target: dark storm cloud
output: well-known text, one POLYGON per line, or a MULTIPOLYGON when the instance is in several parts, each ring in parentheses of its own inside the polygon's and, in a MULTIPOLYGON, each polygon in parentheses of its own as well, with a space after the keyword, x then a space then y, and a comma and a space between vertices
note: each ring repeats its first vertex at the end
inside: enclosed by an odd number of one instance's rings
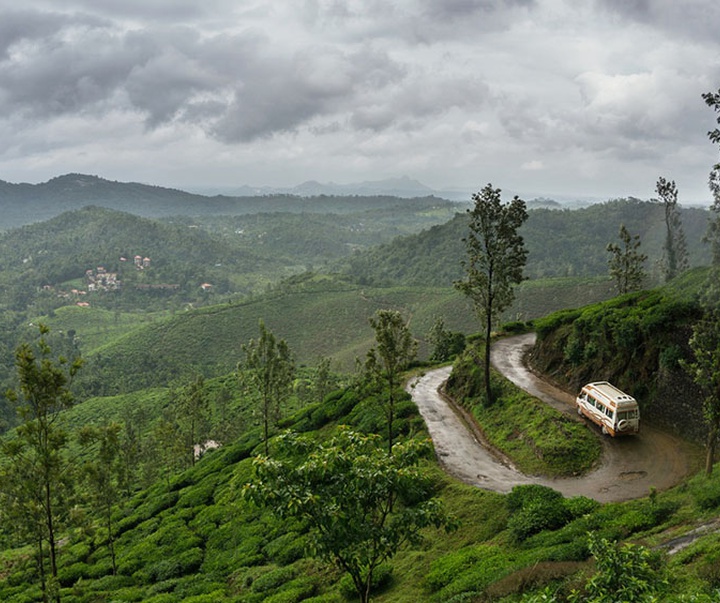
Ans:
POLYGON ((223 7, 231 4, 232 0, 94 0, 63 0, 61 4, 55 0, 39 0, 34 4, 44 4, 47 11, 58 11, 97 14, 110 18, 126 18, 145 21, 157 21, 166 24, 202 18, 220 12, 223 7))
POLYGON ((556 182, 565 187, 607 186, 601 172, 626 173, 626 182, 645 180, 663 165, 711 163, 701 157, 708 144, 704 134, 715 122, 699 96, 720 83, 717 26, 720 21, 720 3, 713 0, 392 0, 61 0, 24 0, 22 11, 0 11, 0 167, 30 178, 86 168, 97 174, 124 161, 130 178, 147 178, 148 165, 164 169, 167 179, 205 180, 210 171, 230 179, 293 180, 302 178, 359 180, 384 176, 396 169, 420 179, 432 173, 437 185, 457 178, 475 184, 479 165, 515 182, 556 182))
POLYGON ((513 8, 530 8, 536 5, 536 0, 420 0, 419 5, 422 11, 429 16, 444 21, 453 21, 459 19, 465 19, 477 16, 498 13, 502 14, 513 8))
POLYGON ((33 117, 45 117, 84 110, 97 103, 105 101, 127 76, 138 58, 119 51, 116 38, 92 19, 76 20, 72 27, 61 15, 52 15, 41 24, 39 15, 21 15, 16 23, 18 32, 24 32, 7 47, 4 60, 0 61, 0 107, 5 114, 18 113, 33 117))
POLYGON ((718 26, 720 22, 720 3, 706 0, 642 0, 596 0, 596 4, 600 9, 619 16, 661 30, 670 37, 680 37, 691 39, 703 38, 715 41, 718 35, 718 26))
POLYGON ((355 98, 371 90, 376 93, 404 78, 404 69, 384 53, 366 49, 350 54, 327 48, 299 52, 289 58, 265 57, 255 61, 244 79, 233 89, 233 101, 214 129, 215 135, 228 142, 252 140, 281 131, 291 131, 314 117, 351 110, 355 98))
POLYGON ((105 111, 115 105, 142 113, 149 128, 176 120, 197 124, 213 135, 227 142, 246 141, 293 129, 324 112, 348 110, 355 96, 368 89, 379 90, 403 77, 403 68, 384 53, 368 47, 348 53, 334 47, 307 47, 289 51, 278 47, 271 39, 258 30, 205 36, 187 27, 158 28, 124 31, 89 25, 82 30, 72 29, 64 15, 50 15, 43 21, 36 15, 28 13, 18 17, 16 31, 21 32, 7 46, 9 50, 21 43, 27 46, 23 52, 0 63, 0 107, 7 114, 15 113, 37 118, 81 112, 105 111))
POLYGON ((8 52, 10 48, 23 43, 33 43, 46 37, 51 36, 56 32, 66 26, 101 25, 103 21, 95 17, 84 15, 47 14, 28 11, 10 11, 3 13, 0 19, 0 60, 7 60, 9 56, 8 52))

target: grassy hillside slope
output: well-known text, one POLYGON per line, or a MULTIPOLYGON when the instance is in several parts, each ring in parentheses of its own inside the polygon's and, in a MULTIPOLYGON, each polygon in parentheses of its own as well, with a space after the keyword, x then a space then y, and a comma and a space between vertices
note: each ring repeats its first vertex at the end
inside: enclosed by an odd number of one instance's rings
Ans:
MULTIPOLYGON (((363 358, 374 336, 367 320, 379 309, 398 309, 410 322, 411 333, 421 342, 420 357, 426 359, 431 351, 425 341, 427 333, 437 318, 442 317, 448 329, 472 335, 477 329, 477 321, 464 297, 452 288, 429 287, 398 287, 392 288, 360 287, 320 275, 305 274, 286 281, 270 293, 244 302, 217 305, 174 313, 140 315, 110 312, 94 308, 67 307, 56 310, 51 317, 36 318, 60 333, 71 332, 78 348, 86 360, 86 368, 79 380, 86 395, 107 395, 167 384, 176 379, 186 379, 194 375, 217 376, 233 370, 242 356, 242 345, 258 335, 258 323, 261 319, 276 336, 287 340, 299 364, 314 366, 321 357, 330 357, 336 370, 353 371, 356 358, 363 358)), ((528 281, 518 288, 516 304, 506 314, 506 321, 529 320, 560 308, 575 307, 612 296, 610 284, 604 279, 551 279, 547 281, 528 281)))
POLYGON ((374 334, 367 320, 379 309, 400 309, 409 320, 414 335, 422 340, 437 316, 444 316, 449 329, 465 331, 473 330, 473 318, 464 308, 464 301, 459 294, 449 289, 425 288, 366 289, 342 286, 334 288, 323 285, 316 289, 312 287, 275 292, 253 301, 202 308, 150 323, 83 353, 87 360, 87 376, 81 379, 88 392, 99 394, 115 393, 168 383, 174 379, 198 373, 208 376, 220 375, 234 369, 242 355, 242 345, 258 335, 258 324, 261 319, 277 337, 286 339, 299 364, 314 365, 323 356, 331 357, 336 368, 352 370, 356 356, 362 358, 372 342, 374 334))
MULTIPOLYGON (((348 600, 349 586, 341 573, 311 555, 307 528, 302 523, 281 520, 241 499, 242 485, 252 478, 252 458, 261 449, 259 432, 251 429, 233 443, 208 454, 192 468, 161 480, 123 502, 113 516, 118 567, 114 576, 104 533, 86 514, 84 522, 67 531, 60 552, 60 589, 64 603, 119 602, 170 603, 246 603, 275 602, 339 603, 348 600)), ((378 573, 382 576, 373 598, 378 603, 397 603, 483 601, 517 602, 523 594, 550 586, 562 602, 572 590, 581 590, 594 569, 589 557, 587 533, 612 540, 628 540, 654 547, 714 520, 720 512, 720 478, 691 480, 677 489, 635 501, 602 506, 583 498, 564 499, 550 489, 539 487, 501 495, 459 484, 441 473, 432 458, 424 464, 444 505, 462 524, 452 535, 428 529, 423 545, 404 549, 378 573)), ((710 530, 664 562, 658 553, 651 562, 656 569, 667 563, 668 584, 657 583, 662 601, 673 602, 688 601, 680 595, 709 596, 719 579, 713 570, 720 536, 710 530)), ((351 389, 330 395, 323 403, 311 404, 282 425, 322 438, 339 423, 370 431, 380 428, 378 403, 351 389)), ((6 547, 0 554, 0 599, 9 603, 30 603, 40 599, 30 548, 6 547)), ((402 404, 400 432, 424 435, 422 423, 412 405, 402 404)), ((710 597, 691 600, 710 602, 710 597)))

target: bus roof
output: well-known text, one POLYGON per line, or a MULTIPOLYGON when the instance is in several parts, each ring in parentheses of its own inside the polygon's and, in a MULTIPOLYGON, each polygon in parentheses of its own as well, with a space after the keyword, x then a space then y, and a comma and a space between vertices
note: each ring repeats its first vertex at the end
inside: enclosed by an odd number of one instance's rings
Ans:
POLYGON ((607 381, 591 382, 582 388, 597 397, 600 397, 611 406, 636 406, 637 403, 635 399, 607 381))

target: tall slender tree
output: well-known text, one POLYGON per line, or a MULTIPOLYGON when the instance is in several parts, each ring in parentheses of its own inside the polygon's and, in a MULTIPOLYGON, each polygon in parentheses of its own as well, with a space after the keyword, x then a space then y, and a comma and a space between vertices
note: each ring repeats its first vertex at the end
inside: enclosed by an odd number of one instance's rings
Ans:
POLYGON ((675 181, 668 181, 660 176, 656 184, 656 190, 663 205, 665 214, 666 235, 663 250, 663 277, 666 282, 688 269, 689 265, 687 247, 681 216, 678 207, 678 191, 675 181))
MULTIPOLYGON (((709 179, 709 187, 713 197, 713 202, 710 208, 711 214, 709 221, 708 229, 705 240, 711 244, 712 260, 714 265, 720 266, 720 162, 714 164, 710 172, 709 179)), ((720 124, 720 89, 715 93, 709 92, 702 95, 707 105, 713 109, 716 114, 716 123, 720 124)), ((712 143, 720 145, 720 128, 715 128, 708 132, 708 137, 712 143)))
MULTIPOLYGON (((703 390, 705 397, 703 401, 703 412, 708 428, 706 462, 705 468, 706 474, 710 475, 713 469, 715 453, 720 432, 720 162, 713 165, 709 177, 709 187, 713 197, 713 201, 705 241, 711 245, 712 263, 700 300, 704 315, 694 326, 689 343, 695 359, 686 366, 695 381, 703 390)), ((702 95, 707 105, 713 109, 716 114, 716 122, 720 125, 720 90, 716 93, 709 92, 702 95)), ((707 133, 711 142, 720 145, 720 128, 715 128, 707 133)))
POLYGON ((113 576, 117 573, 115 541, 115 523, 113 519, 114 508, 120 502, 123 489, 122 443, 121 439, 122 425, 118 423, 111 423, 102 427, 86 426, 79 431, 78 440, 85 450, 92 450, 92 455, 82 464, 81 473, 88 488, 87 499, 93 510, 97 513, 106 532, 107 544, 111 559, 113 576))
POLYGON ((623 294, 640 289, 646 277, 644 266, 647 256, 638 250, 641 244, 639 235, 631 235, 623 223, 618 233, 622 244, 608 243, 606 249, 611 255, 608 261, 610 275, 615 281, 618 294, 623 294))
POLYGON ((712 266, 711 271, 715 278, 708 281, 701 299, 704 316, 693 325, 693 332, 689 342, 694 358, 692 362, 688 362, 685 366, 695 382, 699 385, 704 394, 703 405, 703 413, 708 429, 706 444, 706 456, 705 471, 708 476, 712 473, 718 439, 720 435, 720 286, 717 281, 720 276, 720 267, 712 266))
POLYGON ((61 413, 73 405, 74 400, 69 388, 72 379, 82 365, 79 357, 72 361, 62 357, 55 358, 48 342, 49 328, 39 325, 39 338, 35 346, 25 342, 16 349, 15 360, 19 386, 7 393, 8 398, 16 404, 21 422, 16 431, 16 437, 0 444, 15 482, 5 484, 15 505, 16 516, 34 524, 26 526, 27 532, 34 534, 38 553, 39 571, 44 601, 59 601, 57 548, 58 544, 58 530, 67 509, 73 465, 68 455, 68 436, 61 423, 61 413), (45 556, 43 543, 47 544, 49 577, 45 569, 45 556))
POLYGON ((466 274, 465 279, 455 282, 455 287, 469 298, 479 319, 484 338, 484 375, 486 404, 493 403, 490 378, 490 344, 492 329, 499 316, 514 302, 514 286, 522 282, 527 253, 523 238, 518 231, 528 217, 525 201, 516 196, 507 204, 501 203, 501 190, 488 185, 473 195, 474 208, 469 209, 469 234, 464 239, 467 255, 462 263, 466 274))
POLYGON ((258 397, 263 430, 263 438, 265 455, 269 455, 269 438, 271 425, 280 421, 282 404, 290 397, 295 374, 295 363, 290 349, 285 340, 276 340, 274 334, 266 328, 264 322, 260 320, 259 325, 260 335, 257 340, 252 340, 242 347, 246 358, 238 364, 238 368, 241 385, 251 394, 258 397))
POLYGON ((195 446, 201 444, 207 433, 209 418, 209 399, 202 375, 198 375, 193 381, 182 387, 176 399, 177 407, 176 414, 179 428, 182 433, 189 465, 194 465, 196 459, 195 446))
POLYGON ((370 378, 384 385, 383 407, 385 414, 387 430, 388 453, 392 454, 394 438, 394 423, 396 411, 398 389, 402 373, 417 355, 417 344, 400 312, 391 310, 378 310, 375 315, 370 319, 370 323, 375 332, 376 345, 368 351, 365 367, 370 378))

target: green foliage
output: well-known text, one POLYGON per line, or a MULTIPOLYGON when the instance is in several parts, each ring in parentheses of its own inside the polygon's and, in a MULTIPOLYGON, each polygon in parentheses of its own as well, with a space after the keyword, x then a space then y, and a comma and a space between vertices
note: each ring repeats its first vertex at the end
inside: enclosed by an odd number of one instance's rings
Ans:
POLYGON ((608 261, 610 276, 615 281, 617 290, 620 295, 640 289, 647 276, 644 268, 644 264, 648 256, 638 251, 641 243, 639 235, 630 235, 625 225, 621 223, 619 235, 622 244, 608 243, 606 250, 611 254, 608 261))
POLYGON ((589 549, 596 561, 596 574, 586 583, 587 603, 614 603, 618 601, 629 603, 651 601, 651 596, 663 588, 666 583, 663 573, 660 557, 645 547, 628 544, 619 546, 615 543, 591 533, 589 537, 589 549))
POLYGON ((427 452, 426 444, 414 439, 395 444, 390 455, 378 448, 378 437, 362 435, 343 428, 328 444, 320 445, 291 434, 280 436, 279 447, 287 453, 285 460, 273 460, 259 456, 255 461, 256 479, 245 485, 243 492, 246 497, 270 509, 280 517, 294 517, 306 521, 312 530, 313 544, 320 556, 333 561, 350 576, 361 601, 368 601, 374 571, 379 565, 394 556, 404 543, 420 543, 420 530, 431 525, 451 527, 451 522, 436 499, 432 498, 430 483, 417 464, 427 452))
POLYGON ((430 356, 430 361, 441 363, 452 359, 464 351, 466 342, 464 334, 457 332, 453 332, 446 328, 444 319, 441 317, 437 319, 428 333, 427 338, 433 347, 433 350, 430 356))
POLYGON ((565 507, 563 495, 548 487, 537 485, 515 486, 507 498, 508 509, 511 513, 508 523, 508 529, 513 539, 517 542, 522 542, 532 535, 544 530, 554 530, 563 526, 570 518, 569 510, 565 507))
POLYGON ((515 297, 514 287, 523 280, 523 270, 528 257, 523 238, 517 231, 528 218, 525 202, 516 196, 507 205, 501 202, 500 189, 495 189, 489 184, 473 196, 474 207, 469 211, 469 233, 463 240, 466 247, 466 255, 462 263, 465 274, 463 279, 455 281, 454 286, 468 298, 479 321, 484 341, 484 389, 485 403, 490 406, 494 400, 490 377, 490 348, 491 330, 502 314, 512 303, 515 297))
POLYGON ((601 451, 599 442, 584 426, 494 375, 492 381, 496 394, 496 403, 490 408, 484 407, 481 400, 482 380, 482 368, 471 348, 470 349, 454 363, 453 371, 446 385, 446 391, 459 404, 470 410, 482 429, 485 436, 491 445, 513 459, 513 463, 526 473, 558 476, 573 475, 587 471, 597 462, 601 451))
POLYGON ((260 336, 242 347, 245 357, 238 367, 239 379, 247 395, 256 396, 263 427, 263 443, 266 456, 269 450, 268 445, 270 428, 277 425, 280 421, 285 404, 291 393, 296 369, 291 350, 284 339, 276 340, 275 335, 265 327, 263 320, 259 322, 260 336))
POLYGON ((415 358, 417 351, 417 344, 400 312, 389 310, 378 310, 370 320, 370 324, 375 332, 375 346, 368 351, 364 368, 367 380, 380 389, 380 403, 385 416, 385 425, 387 432, 387 440, 388 452, 392 454, 393 445, 395 434, 395 418, 399 411, 396 407, 398 402, 397 391, 400 385, 402 373, 415 358))
POLYGON ((703 396, 702 408, 704 418, 708 428, 706 464, 705 470, 708 475, 712 472, 717 441, 720 430, 720 286, 718 282, 720 267, 714 266, 710 272, 701 297, 702 316, 693 326, 693 331, 689 342, 694 358, 685 365, 693 380, 701 389, 703 396))
MULTIPOLYGON (((662 259, 665 236, 664 210, 662 204, 631 198, 613 200, 574 210, 563 209, 529 208, 527 220, 520 230, 529 253, 524 273, 531 279, 606 276, 608 271, 606 248, 607 242, 617 238, 618 224, 624 223, 630 231, 639 234, 651 265, 656 265, 662 259)), ((463 277, 462 267, 456 261, 464 255, 463 239, 467 229, 468 219, 467 215, 457 214, 453 220, 420 233, 395 239, 392 243, 365 250, 347 260, 346 274, 362 279, 364 283, 403 284, 425 286, 443 283, 447 285, 463 277)), ((708 211, 704 208, 681 207, 679 211, 687 238, 689 262, 691 266, 706 265, 710 259, 708 248, 702 242, 708 221, 708 211)), ((567 303, 564 307, 574 307, 567 303)))

